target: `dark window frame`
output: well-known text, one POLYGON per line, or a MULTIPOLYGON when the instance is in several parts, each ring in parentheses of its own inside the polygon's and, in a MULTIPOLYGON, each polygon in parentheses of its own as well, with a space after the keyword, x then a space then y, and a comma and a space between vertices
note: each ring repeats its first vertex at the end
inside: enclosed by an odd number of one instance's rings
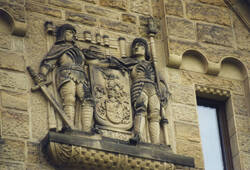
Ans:
POLYGON ((227 116, 225 106, 225 102, 220 101, 216 101, 199 97, 197 97, 197 105, 200 106, 204 106, 216 108, 217 117, 219 129, 221 146, 223 159, 223 162, 225 170, 234 170, 233 165, 232 155, 231 151, 230 138, 228 128, 227 116))

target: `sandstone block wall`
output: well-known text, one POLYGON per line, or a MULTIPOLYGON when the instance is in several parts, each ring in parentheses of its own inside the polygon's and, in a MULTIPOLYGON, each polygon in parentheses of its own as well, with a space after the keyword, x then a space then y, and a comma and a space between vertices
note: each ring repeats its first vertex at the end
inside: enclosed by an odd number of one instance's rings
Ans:
MULTIPOLYGON (((80 37, 83 30, 110 36, 110 53, 115 56, 120 57, 118 40, 120 36, 126 38, 126 54, 130 54, 130 43, 136 37, 142 37, 147 39, 147 18, 150 14, 157 19, 160 31, 157 35, 156 42, 159 69, 165 77, 167 83, 172 96, 167 109, 168 117, 170 122, 169 126, 171 145, 174 152, 195 158, 195 170, 204 168, 198 120, 196 97, 198 93, 215 98, 226 93, 231 95, 224 95, 227 108, 227 115, 234 169, 239 170, 250 170, 250 59, 250 33, 235 14, 227 7, 223 0, 15 0, 0 0, 0 137, 6 142, 0 145, 0 169, 39 170, 56 169, 46 161, 46 156, 41 151, 40 142, 48 132, 47 101, 40 92, 31 93, 30 89, 33 83, 25 68, 30 65, 37 70, 41 60, 56 39, 45 32, 44 25, 45 21, 51 21, 56 25, 69 23, 75 26, 80 37), (12 31, 14 22, 22 25, 16 29, 26 32, 25 36, 14 35, 12 31), (204 91, 198 90, 197 85, 202 86, 204 91), (221 92, 212 93, 217 90, 221 92)), ((190 168, 177 166, 176 169, 188 169, 190 168)))

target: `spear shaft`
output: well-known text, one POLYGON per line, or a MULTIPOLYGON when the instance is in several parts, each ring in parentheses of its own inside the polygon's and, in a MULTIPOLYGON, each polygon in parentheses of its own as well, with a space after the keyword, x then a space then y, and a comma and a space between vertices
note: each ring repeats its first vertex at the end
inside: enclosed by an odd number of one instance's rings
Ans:
MULTIPOLYGON (((150 39, 150 43, 152 56, 153 64, 155 70, 156 82, 157 89, 160 90, 160 83, 159 72, 157 68, 157 58, 155 46, 155 42, 154 38, 158 31, 156 26, 152 17, 150 17, 148 23, 148 31, 150 39)), ((169 141, 168 130, 168 129, 167 125, 168 121, 165 117, 165 111, 161 104, 160 113, 161 111, 161 113, 163 130, 165 139, 165 143, 168 147, 170 143, 169 141)), ((161 94, 160 95, 161 97, 161 94)))

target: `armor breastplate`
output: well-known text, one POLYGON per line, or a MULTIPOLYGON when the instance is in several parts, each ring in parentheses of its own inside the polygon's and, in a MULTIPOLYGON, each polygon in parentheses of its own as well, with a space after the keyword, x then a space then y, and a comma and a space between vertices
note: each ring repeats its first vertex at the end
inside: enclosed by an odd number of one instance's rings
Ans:
POLYGON ((74 66, 79 65, 77 66, 84 65, 84 57, 80 51, 80 50, 76 48, 72 48, 68 50, 60 57, 59 64, 61 66, 74 66))
POLYGON ((136 65, 133 69, 131 73, 131 77, 133 81, 141 81, 146 82, 150 81, 154 82, 155 80, 155 73, 153 68, 150 62, 146 61, 142 61, 136 65))

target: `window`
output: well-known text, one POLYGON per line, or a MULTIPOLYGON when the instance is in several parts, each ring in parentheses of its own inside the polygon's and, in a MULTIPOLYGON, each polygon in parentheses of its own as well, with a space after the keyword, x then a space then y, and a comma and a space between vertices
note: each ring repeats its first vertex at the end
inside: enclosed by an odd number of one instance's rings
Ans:
POLYGON ((220 102, 214 102, 209 100, 205 100, 201 98, 198 98, 198 113, 200 132, 204 160, 204 164, 205 170, 233 170, 232 159, 230 147, 229 136, 228 132, 226 115, 225 110, 225 104, 220 102))

